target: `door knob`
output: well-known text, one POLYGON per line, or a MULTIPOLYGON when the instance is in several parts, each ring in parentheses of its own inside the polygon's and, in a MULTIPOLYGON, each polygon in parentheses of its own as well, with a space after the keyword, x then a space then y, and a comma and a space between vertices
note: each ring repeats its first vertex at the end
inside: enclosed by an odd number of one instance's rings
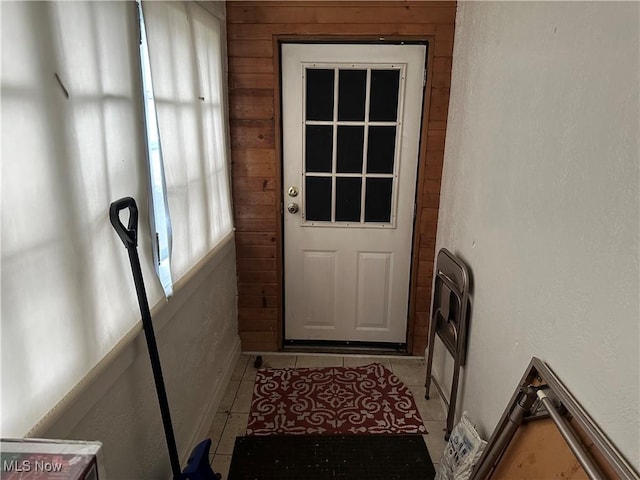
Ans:
POLYGON ((288 195, 291 197, 295 197, 297 196, 299 192, 297 188, 298 187, 292 186, 288 189, 288 195))
POLYGON ((294 203, 290 203, 287 207, 288 212, 291 214, 296 214, 299 210, 299 208, 298 204, 294 203))

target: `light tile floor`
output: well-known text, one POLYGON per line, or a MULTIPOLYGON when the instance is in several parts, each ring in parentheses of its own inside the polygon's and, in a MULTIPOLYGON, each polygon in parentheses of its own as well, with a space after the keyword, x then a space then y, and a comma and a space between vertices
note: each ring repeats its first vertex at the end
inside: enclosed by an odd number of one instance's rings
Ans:
MULTIPOLYGON (((446 412, 436 390, 432 387, 430 400, 425 400, 425 361, 418 357, 341 356, 335 355, 297 355, 263 354, 263 367, 278 368, 344 366, 360 366, 375 362, 381 363, 391 370, 408 386, 414 397, 428 433, 423 436, 433 462, 437 466, 445 447, 444 435, 446 412)), ((210 429, 208 437, 212 439, 211 458, 213 471, 223 474, 223 480, 227 477, 236 436, 245 435, 256 374, 257 370, 254 366, 255 356, 242 354, 238 361, 210 429)))

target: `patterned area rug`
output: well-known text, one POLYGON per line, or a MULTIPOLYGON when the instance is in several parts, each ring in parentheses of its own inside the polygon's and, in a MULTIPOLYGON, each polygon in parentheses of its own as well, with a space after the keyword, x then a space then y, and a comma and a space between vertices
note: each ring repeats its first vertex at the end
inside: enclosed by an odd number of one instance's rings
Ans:
POLYGON ((381 364, 372 364, 364 367, 344 367, 281 369, 260 369, 257 374, 246 435, 293 434, 410 434, 427 433, 411 393, 401 380, 381 364))

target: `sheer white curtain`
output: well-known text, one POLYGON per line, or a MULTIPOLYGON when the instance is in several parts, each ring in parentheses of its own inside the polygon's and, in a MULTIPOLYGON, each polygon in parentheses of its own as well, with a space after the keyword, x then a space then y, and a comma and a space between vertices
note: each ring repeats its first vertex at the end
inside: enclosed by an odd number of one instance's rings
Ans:
MULTIPOLYGON (((2 436, 23 436, 139 321, 139 315, 126 253, 108 221, 108 206, 114 200, 126 195, 135 196, 141 209, 140 219, 147 219, 146 206, 147 185, 141 117, 141 98, 137 54, 138 43, 135 4, 131 2, 2 2, 2 50, 2 243, 1 286, 2 436)), ((146 221, 140 221, 140 250, 145 278, 155 279, 150 252, 146 221)), ((151 305, 163 297, 157 282, 146 280, 151 305)))
MULTIPOLYGON (((57 404, 140 320, 126 252, 107 219, 110 202, 124 196, 136 197, 139 209, 139 250, 150 305, 157 303, 164 296, 154 273, 147 217, 148 182, 145 161, 136 6, 134 2, 3 2, 1 21, 2 230, 1 259, 1 436, 23 436, 57 404)), ((229 195, 226 148, 222 27, 218 19, 194 3, 155 3, 145 5, 154 83, 156 90, 161 141, 165 156, 169 206, 174 228, 174 263, 177 280, 205 255, 232 229, 229 195)))
POLYGON ((193 2, 143 2, 160 135, 163 151, 169 205, 173 230, 173 251, 172 264, 176 280, 180 278, 217 244, 232 228, 228 178, 224 94, 225 84, 222 27, 220 20, 193 2))

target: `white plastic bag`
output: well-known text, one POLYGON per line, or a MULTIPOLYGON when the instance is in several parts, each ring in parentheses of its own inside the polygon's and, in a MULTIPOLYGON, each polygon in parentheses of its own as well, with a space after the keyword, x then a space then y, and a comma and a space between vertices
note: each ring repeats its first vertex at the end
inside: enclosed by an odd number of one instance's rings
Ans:
POLYGON ((452 430, 448 443, 440 460, 440 466, 435 478, 435 480, 468 480, 472 472, 474 466, 481 456, 487 444, 487 441, 482 440, 469 418, 467 412, 464 412, 460 421, 452 430))

